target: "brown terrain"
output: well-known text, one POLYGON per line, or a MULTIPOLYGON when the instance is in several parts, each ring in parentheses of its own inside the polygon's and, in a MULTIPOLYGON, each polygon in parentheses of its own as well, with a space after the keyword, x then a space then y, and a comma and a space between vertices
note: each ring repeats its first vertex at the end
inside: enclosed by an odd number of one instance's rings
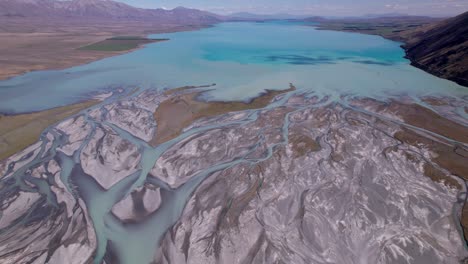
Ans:
MULTIPOLYGON (((30 71, 67 68, 78 65, 89 63, 96 60, 125 53, 134 49, 116 51, 110 50, 87 50, 81 48, 92 44, 100 42, 115 36, 126 35, 130 35, 143 36, 150 31, 152 27, 148 25, 142 25, 138 22, 117 24, 109 24, 96 27, 95 24, 72 23, 62 26, 55 27, 47 23, 53 24, 53 21, 43 22, 43 28, 38 28, 26 29, 30 22, 9 20, 8 23, 18 23, 19 30, 12 30, 16 32, 5 31, 0 29, 0 40, 2 44, 0 48, 0 79, 4 79, 25 73, 30 71)), ((160 26, 154 28, 152 32, 163 31, 190 30, 194 28, 190 26, 175 26, 165 28, 160 26)))
POLYGON ((412 38, 408 39, 407 43, 404 47, 407 53, 407 57, 411 60, 413 65, 437 76, 451 80, 468 87, 468 12, 461 15, 441 22, 429 28, 416 31, 412 38))
POLYGON ((41 134, 47 127, 53 124, 77 113, 82 110, 90 107, 98 103, 98 100, 91 100, 86 102, 55 108, 49 110, 27 114, 23 114, 10 116, 0 115, 0 161, 20 151, 38 141, 41 134))
POLYGON ((296 88, 291 85, 290 89, 277 91, 268 90, 263 94, 253 99, 249 102, 204 102, 197 99, 202 92, 194 92, 181 94, 163 102, 157 109, 154 115, 155 120, 159 120, 156 133, 157 137, 150 142, 153 147, 157 145, 177 137, 183 129, 191 124, 196 120, 201 118, 217 116, 225 113, 251 109, 258 109, 267 106, 273 98, 283 93, 292 91, 296 88))
POLYGON ((448 19, 442 20, 438 18, 406 16, 400 17, 387 17, 368 19, 348 19, 330 20, 315 18, 308 19, 311 21, 320 22, 319 29, 334 30, 353 32, 378 35, 390 39, 406 43, 402 47, 405 49, 407 56, 411 61, 413 66, 420 68, 439 77, 454 81, 461 85, 468 86, 468 11, 456 17, 448 19))
MULTIPOLYGON (((450 172, 451 174, 461 178, 465 181, 468 180, 468 165, 466 161, 468 160, 468 150, 462 146, 441 140, 434 140, 429 137, 423 137, 419 134, 407 129, 403 129, 402 131, 398 132, 394 135, 396 139, 419 148, 422 146, 427 148, 434 152, 436 156, 431 159, 441 167, 437 168, 427 163, 424 167, 424 173, 432 180, 438 182, 442 182, 449 186, 462 189, 458 182, 451 178, 446 176, 441 170, 441 168, 450 172)), ((468 206, 465 201, 463 208, 461 218, 461 224, 463 228, 465 240, 468 241, 468 206)), ((466 136, 468 128, 464 127, 464 132, 466 136)))
MULTIPOLYGON (((0 0, 0 75, 0 80, 16 76, 30 71, 56 69, 62 69, 129 52, 145 44, 161 41, 160 39, 145 39, 147 35, 153 33, 172 32, 198 29, 220 21, 221 17, 205 12, 181 7, 171 10, 156 9, 152 10, 135 8, 118 2, 98 0, 73 0, 67 1, 45 0, 0 0)), ((95 101, 82 103, 30 114, 10 116, 0 116, 0 160, 5 158, 25 148, 38 140, 42 130, 56 122, 72 115, 96 103, 95 101)))
POLYGON ((87 63, 107 57, 129 52, 144 42, 135 46, 129 45, 126 49, 120 48, 85 49, 91 45, 101 42, 113 37, 126 36, 144 37, 152 33, 172 32, 199 29, 221 21, 221 17, 213 14, 197 10, 180 7, 172 10, 135 8, 118 2, 97 0, 73 0, 67 1, 45 0, 0 0, 0 55, 0 79, 4 79, 35 70, 60 69, 87 63))
POLYGON ((318 17, 308 18, 307 21, 320 23, 317 29, 328 30, 333 30, 378 35, 391 40, 403 42, 409 39, 415 31, 428 27, 443 20, 439 18, 426 17, 422 16, 398 16, 396 17, 362 18, 336 19, 326 19, 318 17))
MULTIPOLYGON (((464 125, 460 124, 440 115, 429 109, 416 104, 407 104, 394 101, 387 103, 378 102, 370 99, 361 101, 368 106, 371 111, 384 115, 388 114, 397 116, 404 120, 405 124, 402 129, 394 134, 395 139, 419 149, 426 148, 430 150, 433 154, 430 160, 438 165, 438 167, 431 165, 428 161, 424 166, 424 172, 427 177, 436 182, 441 182, 447 185, 462 190, 462 186, 454 179, 448 176, 443 171, 448 171, 450 175, 454 175, 466 181, 468 180, 468 150, 464 144, 468 143, 468 127, 464 125)), ((468 205, 463 201, 464 205, 461 217, 461 223, 464 232, 465 240, 468 241, 468 205)), ((437 100, 433 98, 429 100, 433 106, 446 106, 449 104, 443 100, 437 100)), ((411 160, 412 152, 406 152, 407 158, 411 160)))

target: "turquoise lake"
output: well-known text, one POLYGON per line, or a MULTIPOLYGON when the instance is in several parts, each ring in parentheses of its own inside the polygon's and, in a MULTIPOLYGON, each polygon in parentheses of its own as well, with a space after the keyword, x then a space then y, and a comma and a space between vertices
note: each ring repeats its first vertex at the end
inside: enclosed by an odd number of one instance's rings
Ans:
POLYGON ((428 95, 460 97, 468 96, 468 89, 446 80, 435 77, 409 65, 409 61, 404 58, 404 51, 400 47, 401 43, 393 42, 377 36, 349 33, 317 30, 311 25, 289 22, 243 23, 225 23, 197 31, 153 35, 149 37, 160 38, 169 38, 170 41, 151 44, 134 52, 63 70, 41 71, 30 73, 0 82, 0 112, 17 113, 41 110, 72 103, 88 98, 95 93, 116 88, 149 88, 164 89, 177 87, 216 84, 210 92, 205 94, 208 100, 246 100, 257 95, 266 89, 286 89, 291 82, 298 88, 337 98, 343 94, 379 98, 406 95, 418 97, 428 95))

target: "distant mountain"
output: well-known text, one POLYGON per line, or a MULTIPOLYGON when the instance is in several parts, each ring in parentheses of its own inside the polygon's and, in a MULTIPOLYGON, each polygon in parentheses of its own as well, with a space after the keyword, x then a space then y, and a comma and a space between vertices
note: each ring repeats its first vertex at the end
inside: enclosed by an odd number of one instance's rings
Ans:
POLYGON ((330 20, 328 19, 323 17, 317 16, 313 16, 315 17, 308 17, 304 19, 304 21, 311 22, 322 22, 330 20))
POLYGON ((429 27, 418 29, 407 42, 405 48, 407 52, 407 56, 415 66, 419 67, 435 75, 455 81, 463 85, 468 86, 468 12, 456 17, 445 20, 429 27))
POLYGON ((163 21, 167 23, 181 23, 185 24, 192 23, 200 24, 205 23, 214 23, 222 20, 222 17, 208 12, 180 7, 171 10, 159 9, 147 9, 137 8, 123 3, 110 0, 68 0, 64 1, 54 0, 0 0, 0 16, 7 17, 28 17, 51 18, 72 18, 103 19, 134 20, 157 21, 163 21))
POLYGON ((285 13, 271 14, 257 14, 245 12, 237 12, 239 13, 234 13, 229 15, 230 18, 233 19, 255 20, 266 20, 285 19, 302 19, 307 17, 308 16, 294 15, 285 13))
POLYGON ((383 13, 379 14, 366 14, 361 17, 362 18, 379 18, 400 17, 406 17, 410 16, 408 14, 400 13, 383 13))

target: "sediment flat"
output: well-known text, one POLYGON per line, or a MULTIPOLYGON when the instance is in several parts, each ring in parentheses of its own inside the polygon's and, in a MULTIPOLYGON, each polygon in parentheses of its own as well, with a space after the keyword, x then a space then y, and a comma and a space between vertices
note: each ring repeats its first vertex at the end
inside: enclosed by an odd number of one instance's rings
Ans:
MULTIPOLYGON (((268 256, 264 263, 281 262, 307 263, 323 255, 335 263, 362 259, 394 261, 396 257, 423 264, 427 255, 437 262, 454 262, 468 256, 462 233, 468 234, 468 212, 463 200, 468 168, 465 161, 468 156, 464 139, 468 128, 462 124, 454 124, 455 117, 443 113, 459 114, 460 101, 433 101, 435 109, 429 109, 409 99, 383 102, 375 99, 355 98, 341 104, 333 99, 304 93, 293 88, 281 91, 267 91, 248 102, 209 102, 200 100, 200 89, 181 88, 166 92, 148 90, 95 107, 85 113, 59 123, 49 131, 60 131, 3 163, 4 179, 23 183, 32 188, 25 191, 13 184, 0 186, 0 203, 9 215, 0 217, 0 224, 8 228, 8 240, 0 243, 0 261, 6 256, 25 262, 29 256, 43 255, 44 259, 71 258, 76 251, 64 251, 63 247, 83 245, 87 260, 110 263, 134 263, 137 255, 142 263, 159 262, 166 257, 168 262, 185 263, 189 255, 191 261, 216 262, 217 258, 231 260, 233 254, 247 261, 268 256), (35 213, 47 204, 45 196, 53 191, 59 203, 46 214, 35 213), (76 221, 75 235, 65 239, 55 226, 70 223, 76 221), (40 231, 45 236, 29 236, 29 226, 41 226, 40 231), (46 148, 46 154, 37 159, 37 149, 46 148), (52 151, 49 141, 59 143, 60 147, 52 151), (26 237, 30 238, 31 243, 17 243, 26 237), (176 137, 170 144, 160 144, 176 137)), ((31 123, 31 115, 11 120, 3 118, 5 127, 18 123, 18 136, 31 123)), ((49 112, 44 116, 53 116, 55 112, 49 112)))

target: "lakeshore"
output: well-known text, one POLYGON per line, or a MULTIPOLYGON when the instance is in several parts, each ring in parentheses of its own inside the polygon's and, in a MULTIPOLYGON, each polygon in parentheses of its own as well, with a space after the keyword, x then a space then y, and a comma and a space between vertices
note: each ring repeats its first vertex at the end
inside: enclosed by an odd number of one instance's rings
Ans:
POLYGON ((66 69, 75 66, 86 64, 106 58, 120 55, 134 51, 149 42, 145 41, 121 48, 115 49, 103 48, 85 48, 119 36, 132 36, 144 38, 151 34, 197 30, 210 25, 162 25, 151 22, 144 22, 132 21, 111 23, 104 21, 82 21, 70 19, 65 23, 52 20, 34 20, 25 22, 24 19, 4 18, 0 20, 3 25, 0 29, 0 40, 3 44, 0 48, 1 57, 0 62, 0 81, 34 71, 66 69))

